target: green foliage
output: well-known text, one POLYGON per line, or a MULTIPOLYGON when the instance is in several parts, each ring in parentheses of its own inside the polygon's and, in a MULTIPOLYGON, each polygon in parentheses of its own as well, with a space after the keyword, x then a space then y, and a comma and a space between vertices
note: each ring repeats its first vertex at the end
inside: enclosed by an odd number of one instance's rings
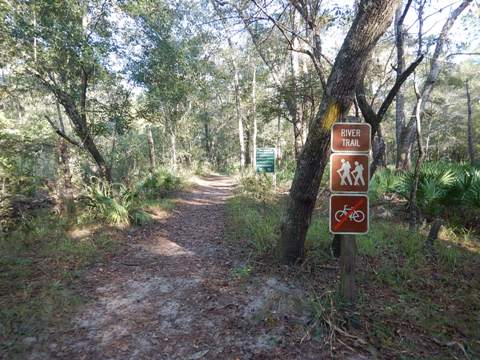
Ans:
POLYGON ((326 217, 313 218, 310 226, 308 230, 305 244, 305 248, 307 256, 318 261, 322 261, 331 257, 331 253, 330 249, 331 243, 331 235, 328 230, 328 225, 326 217))
POLYGON ((370 182, 369 193, 370 198, 372 202, 378 199, 382 194, 386 193, 390 193, 397 192, 401 181, 398 172, 389 168, 381 169, 376 171, 370 182))
POLYGON ((240 188, 243 193, 257 200, 265 200, 271 199, 274 193, 272 177, 267 174, 255 174, 257 175, 242 176, 240 180, 240 188))
POLYGON ((232 269, 231 273, 232 277, 236 279, 237 280, 244 280, 249 278, 252 273, 253 269, 252 265, 251 265, 247 263, 247 264, 240 265, 232 269))
POLYGON ((95 262, 102 261, 106 255, 114 253, 119 246, 112 233, 107 233, 102 229, 86 231, 80 236, 75 236, 70 233, 69 220, 47 211, 43 210, 34 212, 9 234, 0 233, 0 289, 0 339, 0 354, 21 354, 24 349, 20 340, 26 336, 35 336, 49 326, 64 313, 69 313, 81 300, 71 285, 82 269, 95 262))
POLYGON ((262 255, 272 251, 275 247, 278 239, 281 213, 281 208, 276 204, 272 202, 265 206, 266 203, 252 197, 248 197, 244 195, 240 195, 233 198, 228 201, 227 221, 231 231, 230 235, 233 240, 240 241, 247 241, 251 246, 256 255, 262 255))
MULTIPOLYGON (((450 209, 456 207, 459 213, 465 214, 470 224, 472 218, 480 209, 480 169, 469 165, 443 162, 426 162, 421 166, 417 197, 418 205, 424 214, 431 216, 452 216, 450 209)), ((376 172, 372 180, 370 188, 370 194, 374 200, 385 193, 396 193, 408 201, 414 180, 414 174, 413 170, 402 172, 388 169, 384 169, 376 172)))
POLYGON ((143 208, 148 205, 148 201, 158 199, 164 197, 181 186, 181 179, 166 170, 160 169, 139 183, 131 189, 122 184, 110 184, 97 178, 93 178, 91 184, 85 187, 86 198, 88 199, 88 206, 95 210, 96 217, 105 221, 109 224, 119 226, 136 225, 141 226, 146 224, 151 221, 151 217, 143 208))
POLYGON ((178 189, 181 185, 181 179, 170 172, 164 169, 159 169, 153 174, 146 178, 137 188, 137 193, 141 195, 145 198, 156 198, 163 197, 169 193, 173 191, 178 189))
POLYGON ((114 191, 112 185, 95 178, 91 185, 85 187, 86 192, 86 196, 88 200, 88 206, 95 210, 96 216, 101 219, 112 225, 124 226, 130 224, 130 215, 129 210, 132 206, 132 193, 121 184, 118 196, 114 196, 114 191))

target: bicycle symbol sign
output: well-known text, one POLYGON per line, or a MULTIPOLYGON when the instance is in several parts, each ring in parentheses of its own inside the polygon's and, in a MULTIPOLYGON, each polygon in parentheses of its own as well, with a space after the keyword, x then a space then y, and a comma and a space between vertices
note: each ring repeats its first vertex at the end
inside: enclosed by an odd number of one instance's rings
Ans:
POLYGON ((347 234, 363 234, 368 232, 369 224, 369 209, 368 196, 363 194, 332 194, 330 198, 330 233, 347 234))

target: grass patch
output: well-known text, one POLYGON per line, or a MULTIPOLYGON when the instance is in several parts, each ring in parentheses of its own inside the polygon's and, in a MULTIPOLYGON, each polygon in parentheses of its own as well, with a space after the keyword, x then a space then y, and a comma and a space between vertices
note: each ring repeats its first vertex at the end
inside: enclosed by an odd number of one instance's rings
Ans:
POLYGON ((76 294, 74 290, 74 281, 85 267, 96 262, 102 262, 119 248, 119 242, 113 238, 116 234, 101 228, 79 237, 73 237, 70 232, 69 221, 45 211, 38 211, 11 233, 0 235, 0 267, 2 271, 0 275, 0 350, 5 353, 18 354, 25 350, 21 339, 37 335, 62 315, 69 312, 82 301, 76 294))
MULTIPOLYGON (((477 273, 480 266, 480 242, 473 231, 447 228, 442 231, 432 250, 425 245, 427 229, 419 232, 408 231, 408 225, 400 221, 372 220, 369 234, 357 237, 358 250, 357 279, 359 294, 355 315, 358 319, 358 327, 351 328, 336 293, 338 286, 338 272, 332 264, 335 260, 331 257, 330 248, 331 236, 328 232, 327 216, 313 216, 305 244, 307 260, 311 266, 299 269, 302 273, 300 277, 312 295, 309 301, 311 310, 312 321, 307 331, 316 337, 328 338, 338 336, 351 347, 361 347, 366 352, 386 358, 421 359, 480 358, 480 280, 477 273), (367 341, 365 346, 340 333, 332 334, 329 323, 356 335, 367 341)), ((227 219, 232 241, 238 242, 241 247, 248 243, 254 255, 272 254, 278 241, 285 200, 269 193, 267 197, 241 192, 229 201, 227 219)), ((233 276, 240 279, 251 277, 251 269, 242 267, 234 270, 233 276)), ((332 346, 341 349, 342 344, 332 346)))
MULTIPOLYGON (((0 353, 8 354, 12 357, 20 357, 27 349, 22 340, 28 337, 36 337, 51 325, 59 321, 74 310, 83 300, 75 290, 82 271, 91 265, 104 263, 120 249, 124 233, 119 228, 106 226, 96 221, 98 215, 92 216, 83 211, 74 219, 66 219, 44 210, 34 213, 14 230, 9 233, 0 233, 0 309, 0 353)), ((137 202, 141 211, 130 213, 136 224, 143 225, 151 221, 153 215, 173 208, 174 200, 167 198, 148 198, 137 202)))
POLYGON ((277 242, 279 231, 281 213, 281 209, 279 205, 273 201, 267 202, 249 197, 244 195, 239 195, 229 199, 227 206, 228 210, 227 215, 227 221, 230 229, 229 238, 233 241, 246 241, 256 255, 263 255, 273 250, 277 242))

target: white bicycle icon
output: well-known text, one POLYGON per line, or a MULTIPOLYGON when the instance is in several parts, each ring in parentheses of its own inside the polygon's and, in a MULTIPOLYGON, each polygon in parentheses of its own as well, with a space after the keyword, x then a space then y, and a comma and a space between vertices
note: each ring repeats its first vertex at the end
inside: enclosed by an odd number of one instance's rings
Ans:
POLYGON ((356 210, 350 211, 353 209, 347 205, 344 205, 344 206, 343 210, 339 210, 335 213, 334 217, 337 222, 340 222, 342 217, 347 216, 348 216, 349 220, 352 221, 359 223, 363 222, 365 219, 365 213, 360 210, 356 210))

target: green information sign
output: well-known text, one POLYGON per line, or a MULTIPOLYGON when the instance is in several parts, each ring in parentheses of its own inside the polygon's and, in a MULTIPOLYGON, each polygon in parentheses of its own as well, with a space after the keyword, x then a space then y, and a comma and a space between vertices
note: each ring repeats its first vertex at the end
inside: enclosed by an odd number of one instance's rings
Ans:
POLYGON ((275 173, 275 148, 256 148, 256 173, 275 173))

